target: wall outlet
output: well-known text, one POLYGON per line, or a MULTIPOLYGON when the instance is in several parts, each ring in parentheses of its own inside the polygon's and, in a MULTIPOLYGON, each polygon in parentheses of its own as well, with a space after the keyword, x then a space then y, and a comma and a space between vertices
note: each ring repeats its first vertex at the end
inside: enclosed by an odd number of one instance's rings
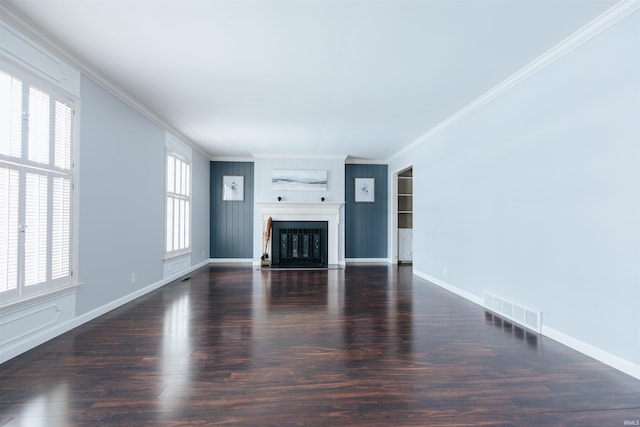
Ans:
POLYGON ((445 265, 442 270, 443 270, 443 275, 446 277, 448 273, 448 267, 445 265))
POLYGON ((131 284, 135 284, 136 280, 136 273, 131 273, 131 284))
POLYGON ((205 256, 205 252, 206 251, 202 250, 202 258, 206 257, 205 256))

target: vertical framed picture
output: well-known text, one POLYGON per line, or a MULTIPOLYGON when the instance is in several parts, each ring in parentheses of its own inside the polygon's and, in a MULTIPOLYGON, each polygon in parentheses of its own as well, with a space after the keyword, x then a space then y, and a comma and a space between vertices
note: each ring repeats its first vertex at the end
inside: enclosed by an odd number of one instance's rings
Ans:
POLYGON ((244 201, 244 176, 223 176, 223 193, 222 197, 223 201, 244 201))
POLYGON ((355 202, 375 202, 375 178, 355 178, 355 202))

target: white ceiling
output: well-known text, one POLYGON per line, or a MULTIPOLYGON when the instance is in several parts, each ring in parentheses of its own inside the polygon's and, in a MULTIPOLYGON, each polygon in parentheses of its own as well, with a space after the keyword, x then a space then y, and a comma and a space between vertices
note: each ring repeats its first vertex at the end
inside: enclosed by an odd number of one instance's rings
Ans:
POLYGON ((1 0, 53 38, 57 44, 118 86, 213 157, 246 157, 257 154, 349 155, 358 159, 385 160, 614 5, 616 0, 379 0, 375 1, 265 0, 200 1, 188 0, 1 0))

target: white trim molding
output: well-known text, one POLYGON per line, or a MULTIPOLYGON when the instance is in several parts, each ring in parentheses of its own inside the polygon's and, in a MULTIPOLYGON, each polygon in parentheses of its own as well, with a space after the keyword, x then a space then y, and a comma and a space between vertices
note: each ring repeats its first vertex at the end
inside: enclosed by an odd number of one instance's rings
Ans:
POLYGON ((346 258, 345 260, 346 264, 392 264, 391 260, 388 258, 346 258))
MULTIPOLYGON (((63 303, 56 302, 56 310, 63 311, 57 318, 57 322, 51 323, 46 329, 34 328, 33 333, 18 340, 11 340, 10 347, 0 349, 0 364, 56 337, 103 315, 136 299, 185 276, 196 270, 209 264, 209 259, 169 277, 163 279, 81 315, 75 318, 75 287, 67 294, 61 294, 67 297, 68 301, 63 303)), ((46 313, 51 319, 51 309, 46 313)), ((3 320, 1 327, 5 323, 3 320)))
POLYGON ((277 154, 261 153, 256 153, 252 155, 254 159, 302 159, 325 160, 340 160, 344 161, 347 159, 348 155, 332 155, 310 154, 305 154, 281 153, 277 154))
POLYGON ((254 163, 255 159, 252 157, 245 157, 223 156, 212 156, 208 159, 211 161, 222 162, 237 162, 254 163))
POLYGON ((203 157, 208 158, 210 154, 156 114, 102 73, 92 67, 55 41, 53 37, 45 32, 6 2, 0 1, 0 21, 4 21, 11 25, 21 33, 52 53, 90 79, 109 91, 118 99, 153 122, 177 135, 203 157))
POLYGON ((173 277, 180 274, 184 271, 190 270, 191 262, 191 253, 177 255, 177 256, 164 260, 163 266, 164 278, 173 277))
POLYGON ((0 55, 20 65, 44 80, 63 90, 79 99, 80 91, 80 72, 70 66, 47 49, 42 47, 21 32, 10 25, 0 20, 0 38, 3 42, 0 46, 0 55))
POLYGON ((0 315, 0 364, 61 334, 60 329, 75 318, 76 312, 76 298, 77 286, 71 286, 36 298, 8 306, 2 307, 0 315))
POLYGON ((629 375, 640 380, 640 365, 621 358, 596 347, 581 341, 575 338, 542 324, 542 335, 592 358, 629 375))
MULTIPOLYGON (((301 201, 299 202, 256 202, 258 219, 260 224, 265 224, 268 218, 271 217, 273 221, 326 221, 328 225, 328 265, 345 265, 344 259, 339 260, 339 254, 343 252, 344 242, 340 238, 340 212, 345 202, 319 202, 301 201)), ((259 262, 258 256, 262 255, 258 253, 254 262, 259 262)), ((264 242, 261 242, 260 247, 264 247, 264 242)))
POLYGON ((479 305, 483 307, 483 299, 475 294, 469 292, 427 274, 414 269, 413 274, 444 289, 449 291, 461 297, 479 305))
POLYGON ((215 264, 255 264, 252 258, 210 258, 208 263, 215 264))
POLYGON ((171 151, 179 154, 190 161, 192 160, 192 146, 185 143, 178 137, 165 129, 165 147, 171 151))
POLYGON ((391 156, 387 162, 414 148, 481 107, 531 77, 617 23, 640 9, 640 0, 623 0, 555 46, 527 65, 440 123, 391 156))
MULTIPOLYGON (((564 333, 543 324, 541 326, 541 335, 551 339, 572 349, 635 378, 640 379, 640 365, 619 357, 596 347, 581 341, 564 333)), ((487 310, 481 297, 475 295, 427 274, 414 269, 413 274, 418 277, 436 285, 478 305, 487 310)))
POLYGON ((383 159, 368 159, 350 156, 348 156, 345 160, 345 164, 360 164, 369 165, 367 164, 374 165, 386 165, 387 161, 383 159))

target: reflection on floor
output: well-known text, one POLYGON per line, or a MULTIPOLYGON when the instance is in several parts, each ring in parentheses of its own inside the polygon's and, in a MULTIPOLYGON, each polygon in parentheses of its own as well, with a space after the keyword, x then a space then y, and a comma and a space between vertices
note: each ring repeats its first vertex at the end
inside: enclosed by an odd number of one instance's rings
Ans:
POLYGON ((0 426, 185 425, 320 425, 335 426, 566 425, 594 426, 617 425, 640 419, 640 382, 563 346, 506 322, 477 306, 413 276, 410 266, 356 265, 341 269, 305 270, 257 270, 252 267, 212 265, 193 273, 190 280, 171 284, 72 331, 0 366, 0 426))

